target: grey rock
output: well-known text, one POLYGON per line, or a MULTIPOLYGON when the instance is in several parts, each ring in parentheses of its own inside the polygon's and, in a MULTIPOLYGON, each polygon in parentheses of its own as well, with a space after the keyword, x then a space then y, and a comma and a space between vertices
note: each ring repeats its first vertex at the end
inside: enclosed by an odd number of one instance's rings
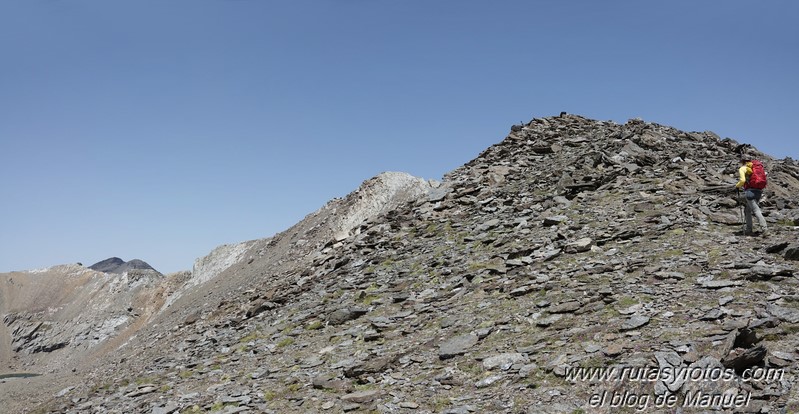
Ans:
POLYGON ((347 392, 352 390, 352 385, 351 381, 342 379, 337 379, 332 373, 327 375, 321 375, 313 378, 312 382, 312 386, 317 389, 332 390, 339 391, 343 391, 347 392))
POLYGON ((799 309, 788 308, 779 306, 775 304, 770 304, 765 308, 770 314, 779 319, 791 323, 799 323, 799 309))
POLYGON ((567 253, 576 253, 585 252, 590 250, 593 244, 593 240, 590 238, 582 238, 568 244, 563 250, 567 253))
POLYGON ((365 390, 361 391, 358 391, 341 396, 341 400, 346 402, 359 404, 369 402, 374 400, 382 395, 383 395, 384 391, 380 390, 365 390))
POLYGON ((568 217, 564 215, 557 215, 559 216, 554 216, 546 217, 543 221, 543 225, 548 227, 558 225, 567 221, 568 217))
POLYGON ((685 279, 685 274, 680 272, 668 271, 660 271, 662 272, 657 272, 653 275, 659 279, 672 279, 681 280, 685 279))
POLYGON ((448 409, 444 410, 442 414, 468 414, 473 413, 478 411, 476 408, 470 405, 464 405, 466 406, 461 406, 448 409))
POLYGON ((577 301, 568 301, 551 306, 547 309, 551 314, 570 313, 574 312, 580 309, 582 305, 577 301))
POLYGON ((478 343, 479 339, 477 335, 471 334, 466 334, 450 339, 441 345, 439 351, 439 358, 443 360, 451 358, 465 353, 472 347, 478 343))
POLYGON ((349 412, 357 410, 361 408, 361 404, 357 403, 355 403, 349 402, 351 403, 347 403, 342 406, 342 411, 347 412, 349 412))
POLYGON ((763 278, 771 278, 777 276, 793 276, 793 270, 777 266, 765 265, 761 264, 757 264, 750 269, 750 273, 758 277, 763 278))
POLYGON ((154 392, 158 389, 155 385, 151 384, 145 384, 140 386, 135 390, 125 394, 125 397, 134 398, 147 394, 154 392))
POLYGON ((518 374, 519 377, 526 378, 531 376, 539 371, 539 368, 537 364, 531 363, 533 364, 527 364, 520 367, 518 374))
POLYGON ((701 287, 708 289, 720 289, 730 287, 739 286, 743 285, 743 281, 725 280, 707 280, 698 282, 701 287))
POLYGON ((785 352, 777 351, 772 351, 771 350, 770 355, 786 361, 791 361, 791 362, 796 360, 796 356, 793 354, 785 352))
POLYGON ((515 364, 527 361, 526 360, 525 355, 518 353, 503 353, 486 358, 482 362, 483 368, 487 370, 492 370, 498 368, 502 370, 508 370, 515 364))
POLYGON ((544 250, 538 251, 534 254, 536 258, 542 261, 550 261, 556 258, 561 255, 562 251, 561 249, 548 249, 544 250))
POLYGON ((153 407, 151 414, 170 414, 175 412, 180 408, 177 404, 173 402, 170 402, 166 404, 167 405, 157 407, 153 407))
POLYGON ((493 375, 495 376, 490 376, 483 379, 475 383, 475 387, 479 389, 479 388, 483 388, 488 387, 492 385, 503 378, 501 375, 493 375))
POLYGON ((496 219, 492 219, 480 225, 476 230, 482 232, 490 230, 500 225, 501 224, 500 220, 496 219))
POLYGON ((553 324, 563 318, 563 314, 555 314, 547 317, 541 318, 536 320, 535 322, 537 326, 543 327, 547 327, 553 324))
POLYGON ((766 253, 774 254, 777 253, 784 251, 786 247, 788 247, 790 243, 786 242, 782 242, 768 247, 765 249, 766 253))
POLYGON ((655 357, 658 363, 659 372, 664 374, 659 375, 659 379, 655 385, 655 390, 656 394, 661 395, 668 393, 676 393, 682 386, 686 379, 678 374, 678 369, 682 366, 683 358, 675 352, 670 351, 668 352, 656 352, 655 357))
POLYGON ((344 369, 344 375, 351 378, 369 374, 375 374, 384 371, 400 358, 402 354, 395 354, 391 355, 381 356, 371 358, 348 367, 344 369))
POLYGON ((797 246, 792 246, 786 249, 784 254, 784 258, 787 260, 791 260, 795 261, 799 260, 799 245, 795 245, 797 246))
POLYGON ((431 187, 428 191, 428 200, 431 202, 439 202, 445 199, 450 191, 450 189, 442 186, 437 188, 431 187))
POLYGON ((635 315, 630 318, 621 325, 621 330, 625 331, 639 328, 649 323, 650 319, 649 317, 641 315, 635 315))
POLYGON ((601 346, 595 343, 587 343, 589 344, 584 344, 582 347, 585 352, 590 354, 591 353, 599 352, 602 348, 601 346))
POLYGON ((698 319, 705 321, 715 320, 720 318, 724 316, 724 314, 720 309, 716 308, 707 312, 702 316, 698 319))
POLYGON ((367 313, 367 309, 357 308, 343 308, 335 311, 328 315, 327 319, 329 323, 335 325, 339 325, 351 320, 357 319, 359 317, 367 313))
POLYGON ((736 350, 725 358, 722 362, 725 367, 734 369, 738 372, 741 372, 758 364, 764 359, 768 351, 762 344, 758 346, 737 352, 736 350))

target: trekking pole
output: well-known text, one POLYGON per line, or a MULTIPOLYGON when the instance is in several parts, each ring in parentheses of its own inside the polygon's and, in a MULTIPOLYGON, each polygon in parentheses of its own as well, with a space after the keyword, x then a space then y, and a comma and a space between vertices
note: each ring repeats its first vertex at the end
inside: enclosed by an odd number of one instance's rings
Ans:
MULTIPOLYGON (((745 216, 744 212, 745 206, 742 204, 740 208, 740 214, 742 226, 742 234, 746 235, 746 227, 745 216)), ((736 188, 737 196, 739 201, 743 201, 744 204, 747 200, 741 200, 741 193, 739 188, 736 188)))

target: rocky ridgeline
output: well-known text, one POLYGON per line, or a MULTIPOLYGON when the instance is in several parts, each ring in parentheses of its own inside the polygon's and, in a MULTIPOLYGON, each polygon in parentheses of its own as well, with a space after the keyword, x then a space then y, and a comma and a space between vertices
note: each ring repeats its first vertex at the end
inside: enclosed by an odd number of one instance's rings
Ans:
POLYGON ((164 315, 111 357, 79 372, 84 377, 45 402, 41 411, 78 413, 101 412, 179 413, 202 412, 308 413, 312 412, 505 413, 662 412, 799 412, 799 296, 797 280, 799 165, 790 159, 776 160, 756 152, 769 171, 770 186, 762 203, 770 228, 764 237, 741 237, 740 212, 733 189, 738 142, 708 133, 689 133, 635 119, 623 125, 564 115, 515 126, 509 136, 437 183, 419 183, 404 202, 371 212, 344 233, 330 224, 333 211, 357 205, 357 197, 333 202, 283 234, 253 244, 240 260, 203 284, 214 287, 176 300, 164 315), (615 368, 629 375, 615 380, 573 377, 577 368, 615 368), (691 369, 704 378, 637 377, 631 373, 649 368, 659 373, 691 369), (780 374, 748 381, 743 377, 757 368, 780 374))
POLYGON ((0 276, 0 312, 3 324, 0 328, 0 335, 5 343, 0 344, 0 366, 3 371, 20 370, 48 373, 57 371, 102 347, 123 332, 138 329, 140 318, 154 312, 154 304, 163 301, 154 287, 162 284, 163 276, 148 266, 131 261, 117 265, 106 273, 87 268, 79 264, 56 266, 29 272, 14 272, 0 276), (121 268, 125 268, 124 272, 116 273, 121 268))

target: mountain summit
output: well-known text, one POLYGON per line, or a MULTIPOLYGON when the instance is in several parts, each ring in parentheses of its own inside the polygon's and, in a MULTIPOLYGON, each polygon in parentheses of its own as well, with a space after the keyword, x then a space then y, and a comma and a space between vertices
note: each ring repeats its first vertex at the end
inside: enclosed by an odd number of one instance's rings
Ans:
MULTIPOLYGON (((460 413, 799 412, 799 284, 796 261, 799 257, 799 163, 749 151, 767 166, 769 184, 761 204, 769 224, 769 234, 756 237, 741 236, 740 205, 734 188, 739 142, 707 132, 687 132, 637 119, 621 124, 564 114, 513 126, 508 136, 438 182, 392 173, 372 178, 347 197, 333 200, 292 227, 269 238, 221 247, 195 263, 194 271, 145 280, 104 281, 73 267, 74 275, 110 285, 92 288, 92 298, 126 291, 133 309, 114 323, 85 321, 88 336, 100 326, 112 326, 98 342, 58 343, 58 349, 9 348, 5 345, 32 335, 43 345, 57 332, 31 328, 81 316, 26 310, 22 299, 0 311, 11 314, 0 349, 10 370, 43 373, 42 377, 7 381, 2 387, 10 412, 23 412, 35 404, 39 412, 216 412, 307 413, 311 412, 460 413), (28 322, 25 329, 14 328, 22 316, 28 322), (56 356, 79 352, 63 363, 56 356)), ((37 285, 36 274, 11 273, 0 278, 0 293, 15 292, 37 285)))
POLYGON ((137 258, 127 262, 117 257, 113 257, 96 263, 90 266, 89 269, 90 269, 106 273, 111 273, 120 274, 132 270, 149 270, 156 271, 147 263, 137 258))

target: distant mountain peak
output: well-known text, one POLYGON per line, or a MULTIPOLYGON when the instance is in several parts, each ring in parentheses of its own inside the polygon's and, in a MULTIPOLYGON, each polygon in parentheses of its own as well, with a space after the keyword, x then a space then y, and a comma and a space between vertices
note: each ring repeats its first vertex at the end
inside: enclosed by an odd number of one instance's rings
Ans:
POLYGON ((137 259, 133 259, 127 262, 118 257, 112 257, 107 259, 106 259, 89 266, 90 269, 106 273, 110 273, 119 274, 124 273, 130 270, 152 270, 158 272, 154 268, 144 261, 137 259))

